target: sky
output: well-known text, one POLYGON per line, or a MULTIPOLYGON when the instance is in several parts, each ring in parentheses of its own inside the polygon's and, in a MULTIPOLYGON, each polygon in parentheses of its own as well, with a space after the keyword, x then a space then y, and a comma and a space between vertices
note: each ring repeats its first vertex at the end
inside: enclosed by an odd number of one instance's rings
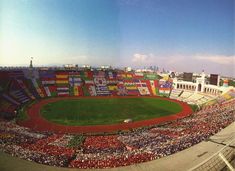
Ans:
POLYGON ((0 66, 20 66, 29 65, 30 56, 33 60, 34 65, 39 66, 70 64, 77 64, 80 66, 84 64, 93 66, 108 65, 116 67, 122 67, 129 66, 133 68, 142 68, 150 66, 155 66, 173 71, 200 72, 204 69, 206 73, 212 73, 235 77, 235 0, 0 0, 0 66))

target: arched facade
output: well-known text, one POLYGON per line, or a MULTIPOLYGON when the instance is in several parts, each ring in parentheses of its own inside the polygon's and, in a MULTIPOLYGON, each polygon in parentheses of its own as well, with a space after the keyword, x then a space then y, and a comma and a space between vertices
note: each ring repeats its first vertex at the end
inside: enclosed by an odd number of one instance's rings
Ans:
POLYGON ((221 94, 223 92, 219 89, 221 88, 218 86, 206 84, 205 74, 203 72, 200 77, 196 79, 196 83, 186 81, 182 81, 175 79, 174 80, 174 88, 179 89, 190 91, 197 93, 203 93, 212 95, 217 96, 221 94))

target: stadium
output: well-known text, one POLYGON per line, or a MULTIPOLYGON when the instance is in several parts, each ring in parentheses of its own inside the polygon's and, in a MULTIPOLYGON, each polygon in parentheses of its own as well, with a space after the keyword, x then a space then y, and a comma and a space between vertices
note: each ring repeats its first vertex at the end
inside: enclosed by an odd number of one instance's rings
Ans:
POLYGON ((235 0, 227 0, 116 0, 0 0, 0 171, 101 171, 235 171, 235 57, 234 25, 235 0))
MULTIPOLYGON (((207 75, 203 72, 194 78, 193 73, 172 74, 162 73, 155 71, 128 71, 117 69, 89 68, 33 68, 32 61, 29 68, 2 68, 0 74, 1 80, 1 122, 0 126, 1 132, 1 151, 16 157, 50 166, 86 169, 99 169, 120 167, 160 159, 189 148, 203 141, 207 141, 211 137, 234 122, 235 91, 234 87, 228 85, 227 78, 221 83, 219 75, 207 75)), ((234 158, 234 150, 229 149, 226 158, 231 162, 234 158)), ((211 168, 222 169, 227 166, 221 162, 218 166, 216 162, 211 168)), ((233 132, 228 132, 230 137, 233 132)))

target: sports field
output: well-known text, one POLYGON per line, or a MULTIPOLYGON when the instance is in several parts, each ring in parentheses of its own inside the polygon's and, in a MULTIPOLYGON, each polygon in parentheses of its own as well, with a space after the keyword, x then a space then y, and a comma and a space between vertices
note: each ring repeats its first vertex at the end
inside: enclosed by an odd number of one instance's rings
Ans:
POLYGON ((103 125, 121 123, 126 119, 130 118, 134 121, 144 120, 166 116, 174 114, 182 111, 182 107, 178 104, 173 102, 162 99, 156 98, 140 98, 134 97, 132 98, 93 98, 85 99, 87 98, 75 99, 67 99, 49 103, 43 106, 40 111, 41 116, 42 116, 49 121, 59 124, 66 125, 78 126, 89 125, 103 125))

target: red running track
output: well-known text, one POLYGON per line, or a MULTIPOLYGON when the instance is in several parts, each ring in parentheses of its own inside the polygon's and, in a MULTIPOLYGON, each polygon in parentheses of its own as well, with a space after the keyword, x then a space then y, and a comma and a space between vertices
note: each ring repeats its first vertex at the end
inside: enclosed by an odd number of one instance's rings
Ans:
MULTIPOLYGON (((116 97, 59 97, 47 99, 41 99, 38 103, 34 104, 26 110, 29 117, 29 119, 25 121, 17 123, 19 124, 19 125, 31 128, 32 129, 38 131, 50 131, 58 133, 91 133, 96 132, 94 133, 103 132, 112 132, 120 130, 129 130, 129 129, 141 127, 153 125, 182 118, 189 116, 193 112, 190 106, 186 103, 171 99, 167 98, 159 97, 153 96, 155 97, 149 97, 149 96, 146 98, 159 98, 177 103, 181 105, 182 107, 182 111, 176 114, 172 115, 148 120, 138 121, 130 123, 124 123, 108 125, 104 125, 82 126, 71 126, 61 125, 54 123, 50 122, 45 119, 40 115, 40 111, 41 107, 49 103, 61 100, 70 99, 91 98, 132 98, 136 96, 120 96, 116 97)), ((140 98, 142 97, 138 97, 136 98, 140 98)))

